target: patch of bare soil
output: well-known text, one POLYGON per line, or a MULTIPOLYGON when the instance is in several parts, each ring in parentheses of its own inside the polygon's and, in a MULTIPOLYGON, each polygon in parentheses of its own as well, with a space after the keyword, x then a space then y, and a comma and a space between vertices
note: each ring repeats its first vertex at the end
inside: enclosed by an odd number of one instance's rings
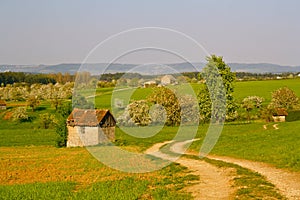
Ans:
POLYGON ((245 160, 227 157, 215 156, 208 156, 208 158, 225 162, 236 164, 242 167, 247 168, 260 174, 266 177, 266 179, 277 187, 281 193, 289 199, 300 199, 300 173, 294 172, 289 171, 284 169, 279 169, 264 163, 245 160))
MULTIPOLYGON (((235 190, 232 185, 233 185, 234 171, 230 169, 226 170, 218 168, 215 166, 205 162, 205 161, 196 160, 192 159, 182 158, 175 160, 173 156, 168 155, 161 152, 159 150, 162 146, 173 141, 167 141, 169 142, 159 143, 154 145, 145 152, 145 153, 168 160, 171 160, 184 166, 188 168, 191 172, 191 174, 195 175, 200 176, 200 181, 196 182, 192 185, 185 188, 186 191, 191 192, 192 196, 196 199, 234 199, 235 190)), ((186 141, 184 142, 180 142, 176 143, 172 146, 170 150, 176 153, 182 153, 184 149, 184 145, 190 141, 186 141)))

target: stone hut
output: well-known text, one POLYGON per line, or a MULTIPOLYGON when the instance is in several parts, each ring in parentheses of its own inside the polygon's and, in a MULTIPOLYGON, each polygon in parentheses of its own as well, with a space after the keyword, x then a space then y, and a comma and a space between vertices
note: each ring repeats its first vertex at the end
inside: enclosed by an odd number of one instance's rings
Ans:
POLYGON ((4 100, 0 100, 0 110, 6 110, 7 105, 5 101, 4 100))
POLYGON ((276 122, 285 122, 286 119, 285 119, 288 114, 286 110, 287 109, 281 108, 277 108, 275 109, 276 111, 276 115, 273 115, 272 117, 275 123, 276 122))
POLYGON ((104 110, 82 109, 74 109, 67 119, 68 137, 67 143, 67 147, 86 146, 91 146, 103 143, 107 143, 115 140, 115 129, 116 121, 113 116, 109 110, 104 110))

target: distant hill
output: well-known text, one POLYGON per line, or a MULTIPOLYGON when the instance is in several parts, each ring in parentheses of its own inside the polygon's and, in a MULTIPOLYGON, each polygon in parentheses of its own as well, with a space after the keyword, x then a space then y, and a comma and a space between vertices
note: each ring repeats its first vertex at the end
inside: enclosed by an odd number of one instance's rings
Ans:
MULTIPOLYGON (((59 73, 57 72, 66 73, 75 74, 78 70, 83 71, 88 71, 92 74, 112 73, 121 72, 128 72, 128 71, 141 73, 142 74, 161 74, 174 73, 189 72, 200 71, 206 65, 203 63, 193 63, 193 65, 189 63, 178 63, 163 65, 157 65, 153 64, 145 65, 140 66, 135 64, 120 64, 116 63, 109 65, 105 63, 86 64, 82 65, 78 63, 65 63, 67 64, 49 65, 0 65, 0 72, 10 71, 15 72, 43 73, 59 73)), ((247 64, 243 63, 229 63, 228 65, 231 67, 232 71, 239 72, 262 73, 275 73, 296 72, 300 72, 300 66, 283 66, 274 64, 264 63, 251 63, 247 64)))
POLYGON ((276 73, 295 72, 300 72, 300 66, 285 66, 267 63, 260 63, 250 64, 234 63, 230 63, 229 65, 233 71, 240 72, 260 73, 276 73))

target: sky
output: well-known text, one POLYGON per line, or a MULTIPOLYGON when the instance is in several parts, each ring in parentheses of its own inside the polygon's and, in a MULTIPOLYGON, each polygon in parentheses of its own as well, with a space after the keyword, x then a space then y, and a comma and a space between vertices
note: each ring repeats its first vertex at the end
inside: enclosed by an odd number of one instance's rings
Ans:
POLYGON ((202 61, 204 53, 198 53, 193 47, 189 48, 189 42, 162 33, 159 37, 152 37, 151 33, 135 34, 130 34, 130 40, 122 41, 122 37, 112 43, 105 43, 112 48, 103 49, 91 59, 86 59, 92 49, 111 36, 130 29, 146 27, 160 27, 166 29, 171 29, 184 34, 198 42, 208 53, 223 56, 226 62, 251 63, 271 63, 285 65, 300 66, 300 11, 300 1, 296 0, 191 0, 184 1, 180 0, 130 0, 126 1, 118 0, 97 1, 91 0, 29 0, 25 1, 7 0, 0 0, 0 64, 48 64, 94 62, 106 62, 105 58, 123 56, 123 60, 116 60, 122 62, 131 62, 140 63, 153 61, 158 62, 177 62, 181 59, 173 60, 173 56, 161 54, 156 51, 151 53, 161 56, 153 56, 145 51, 130 55, 127 60, 119 49, 131 51, 132 43, 138 43, 138 37, 145 41, 149 38, 147 46, 161 42, 169 43, 170 52, 182 47, 183 54, 192 62, 202 61))

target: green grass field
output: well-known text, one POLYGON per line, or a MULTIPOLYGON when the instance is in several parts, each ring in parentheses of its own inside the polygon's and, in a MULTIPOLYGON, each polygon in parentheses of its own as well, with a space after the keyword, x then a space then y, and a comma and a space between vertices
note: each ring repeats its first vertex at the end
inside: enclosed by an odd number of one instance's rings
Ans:
POLYGON ((280 88, 286 86, 291 89, 295 92, 297 96, 300 96, 300 80, 299 78, 297 79, 290 79, 278 80, 258 81, 254 81, 236 82, 235 87, 234 97, 239 101, 242 101, 242 99, 248 96, 258 96, 262 97, 268 102, 270 102, 271 98, 271 93, 275 90, 280 88))
POLYGON ((57 136, 54 129, 44 129, 39 126, 39 114, 47 112, 54 113, 54 109, 49 106, 45 101, 42 105, 34 114, 28 109, 29 114, 32 118, 31 122, 18 123, 8 119, 4 120, 4 116, 11 110, 0 111, 0 165, 1 169, 0 174, 0 199, 129 199, 191 199, 191 195, 181 190, 184 186, 188 185, 189 180, 193 180, 196 177, 186 177, 188 170, 177 164, 172 164, 161 170, 149 173, 137 174, 122 172, 109 168, 91 156, 89 152, 84 148, 56 148, 55 143, 57 136))
MULTIPOLYGON (((190 199, 191 195, 180 190, 192 180, 196 177, 186 177, 187 169, 175 163, 159 171, 142 174, 132 174, 118 171, 105 166, 92 157, 85 148, 55 148, 55 141, 57 137, 54 128, 44 129, 40 127, 38 115, 44 113, 56 113, 50 106, 48 102, 42 102, 41 106, 34 113, 28 110, 29 114, 32 118, 31 122, 18 123, 2 119, 11 108, 5 111, 0 111, 0 168, 0 199, 100 199, 190 199)), ((272 127, 273 123, 267 125, 267 130, 263 129, 263 122, 244 123, 235 122, 225 124, 223 131, 215 147, 210 153, 268 163, 280 168, 284 168, 300 172, 300 124, 296 117, 292 122, 279 123, 277 131, 272 127)), ((174 139, 178 131, 178 127, 164 127, 160 132, 148 138, 137 138, 138 131, 127 130, 136 136, 127 134, 119 128, 116 129, 116 145, 133 152, 142 152, 156 143, 174 139)), ((280 87, 287 86, 292 89, 300 96, 300 79, 286 80, 237 82, 234 95, 240 101, 247 96, 254 95, 261 96, 270 101, 272 91, 280 87)), ((252 186, 247 189, 240 189, 239 193, 245 193, 245 198, 252 194, 259 194, 262 190, 254 192, 257 184, 263 182, 263 178, 242 169, 235 167, 239 172, 252 186)), ((97 89, 96 108, 110 108, 110 103, 113 88, 97 89)), ((136 100, 143 99, 151 93, 151 88, 139 88, 135 90, 120 90, 115 92, 117 97, 125 97, 133 91, 131 98, 136 100)), ((198 152, 208 127, 204 124, 199 126, 196 137, 202 139, 191 145, 190 149, 198 152)), ((188 136, 188 127, 182 129, 187 135, 180 136, 176 140, 183 140, 192 138, 188 136)), ((245 186, 245 180, 236 179, 238 185, 245 186)), ((197 84, 191 84, 196 93, 201 86, 197 84)), ((184 92, 185 87, 180 86, 184 92)), ((215 165, 225 165, 219 163, 215 165)))
MULTIPOLYGON (((263 127, 264 123, 238 124, 226 124, 218 141, 211 153, 218 155, 227 156, 257 161, 268 163, 280 168, 286 168, 295 171, 300 171, 300 133, 299 135, 300 125, 299 121, 279 123, 278 130, 273 129, 272 123, 267 125, 267 131, 263 127)), ((191 146, 192 150, 199 152, 203 139, 205 136, 205 132, 201 131, 197 135, 202 140, 194 142, 191 146)))
MULTIPOLYGON (((300 96, 300 78, 296 79, 273 80, 261 81, 253 81, 235 82, 235 89, 234 96, 237 102, 241 102, 245 97, 250 96, 259 96, 264 98, 266 103, 271 102, 271 93, 275 90, 280 88, 286 86, 293 90, 297 96, 300 96)), ((152 93, 152 88, 139 88, 135 89, 131 89, 118 91, 114 91, 114 98, 120 98, 128 97, 134 100, 139 100, 144 99, 152 93)), ((95 97, 95 104, 97 108, 111 108, 111 98, 114 88, 102 88, 97 90, 95 94, 100 95, 95 97)), ((194 90, 194 94, 198 95, 199 89, 200 91, 201 84, 197 84, 193 83, 193 84, 180 85, 176 86, 171 86, 178 90, 182 94, 189 94, 191 93, 190 89, 192 88, 194 90)))

